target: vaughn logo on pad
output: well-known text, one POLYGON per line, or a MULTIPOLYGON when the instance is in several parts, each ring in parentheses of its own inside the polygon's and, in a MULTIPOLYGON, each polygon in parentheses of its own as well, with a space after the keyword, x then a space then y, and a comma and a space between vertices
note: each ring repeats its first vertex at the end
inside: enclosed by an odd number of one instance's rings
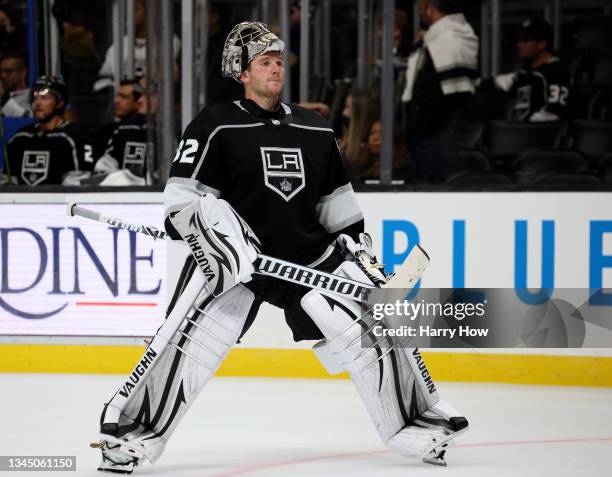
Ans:
POLYGON ((305 187, 305 178, 303 161, 301 149, 297 148, 261 147, 265 185, 277 193, 287 201, 291 200, 295 195, 305 187))

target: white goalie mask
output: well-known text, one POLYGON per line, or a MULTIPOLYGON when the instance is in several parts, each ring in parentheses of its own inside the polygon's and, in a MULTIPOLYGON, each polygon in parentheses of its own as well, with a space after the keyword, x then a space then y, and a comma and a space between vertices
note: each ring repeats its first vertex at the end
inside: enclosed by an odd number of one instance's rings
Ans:
POLYGON ((236 25, 229 34, 224 45, 222 63, 222 76, 232 78, 239 82, 241 73, 247 69, 249 63, 256 57, 264 53, 275 51, 276 52, 282 53, 284 49, 284 42, 268 29, 266 24, 258 22, 243 22, 236 25))

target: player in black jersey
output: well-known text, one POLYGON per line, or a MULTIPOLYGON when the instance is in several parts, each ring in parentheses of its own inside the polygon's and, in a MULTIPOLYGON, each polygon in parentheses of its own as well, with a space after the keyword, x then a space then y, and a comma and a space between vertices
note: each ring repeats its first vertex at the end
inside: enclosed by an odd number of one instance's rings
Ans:
POLYGON ((114 122, 103 125, 92 133, 92 138, 94 159, 97 160, 104 154, 108 146, 108 142, 122 120, 129 116, 138 113, 138 104, 143 91, 139 83, 134 79, 125 79, 120 82, 119 87, 114 97, 114 122))
POLYGON ((279 101, 285 74, 282 41, 261 23, 244 22, 235 26, 225 42, 222 73, 242 83, 246 95, 239 101, 211 106, 198 114, 185 131, 174 158, 165 191, 166 229, 173 239, 183 240, 192 252, 183 267, 164 322, 131 375, 103 409, 99 447, 103 454, 99 471, 130 472, 143 458, 154 464, 182 416, 253 319, 263 301, 281 308, 296 340, 320 339, 314 350, 327 367, 349 371, 383 441, 397 452, 443 466, 447 442, 467 427, 467 421, 449 405, 438 398, 434 385, 425 385, 424 377, 431 380, 417 349, 388 349, 384 354, 376 343, 368 350, 361 347, 360 335, 374 325, 359 303, 347 299, 335 298, 275 278, 252 275, 259 252, 380 287, 388 278, 372 254, 370 237, 363 233, 363 216, 343 167, 342 158, 331 125, 314 112, 279 101))
POLYGON ((117 106, 125 106, 126 110, 118 123, 114 124, 114 128, 101 155, 95 162, 93 181, 103 180, 100 185, 146 185, 146 157, 147 143, 146 110, 145 99, 142 86, 137 81, 127 80, 122 82, 115 100, 116 111, 122 109, 117 106), (125 95, 132 95, 133 102, 124 98, 125 95))
POLYGON ((534 122, 566 120, 569 116, 568 100, 571 84, 571 75, 568 69, 553 53, 553 27, 545 20, 528 19, 521 24, 517 46, 519 59, 523 62, 523 67, 515 72, 497 76, 494 80, 496 86, 512 94, 515 99, 513 111, 513 119, 534 122))
POLYGON ((79 185, 81 179, 88 177, 93 167, 92 149, 87 131, 79 125, 64 120, 63 113, 68 100, 68 92, 63 80, 57 77, 42 76, 36 80, 31 89, 31 101, 36 123, 23 128, 12 137, 7 146, 7 152, 12 178, 14 182, 31 186, 52 184, 79 185))

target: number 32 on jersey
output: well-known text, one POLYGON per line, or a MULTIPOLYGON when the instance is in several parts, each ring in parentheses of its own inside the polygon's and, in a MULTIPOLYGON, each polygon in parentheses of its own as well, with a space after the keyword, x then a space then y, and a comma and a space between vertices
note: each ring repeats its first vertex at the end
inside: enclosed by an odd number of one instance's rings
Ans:
POLYGON ((181 163, 193 164, 199 146, 199 142, 195 139, 188 139, 184 140, 181 140, 178 146, 176 154, 172 162, 180 161, 178 162, 181 163))

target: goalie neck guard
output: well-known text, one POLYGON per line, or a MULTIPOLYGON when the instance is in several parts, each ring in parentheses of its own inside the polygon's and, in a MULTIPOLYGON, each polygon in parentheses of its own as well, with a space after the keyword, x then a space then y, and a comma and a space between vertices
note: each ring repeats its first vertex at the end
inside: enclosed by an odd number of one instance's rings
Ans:
POLYGON ((224 45, 222 63, 222 76, 226 77, 230 77, 239 82, 241 73, 246 70, 250 62, 256 57, 264 53, 274 51, 282 53, 284 49, 284 42, 276 35, 269 30, 266 24, 258 22, 243 22, 236 25, 229 34, 224 45))

